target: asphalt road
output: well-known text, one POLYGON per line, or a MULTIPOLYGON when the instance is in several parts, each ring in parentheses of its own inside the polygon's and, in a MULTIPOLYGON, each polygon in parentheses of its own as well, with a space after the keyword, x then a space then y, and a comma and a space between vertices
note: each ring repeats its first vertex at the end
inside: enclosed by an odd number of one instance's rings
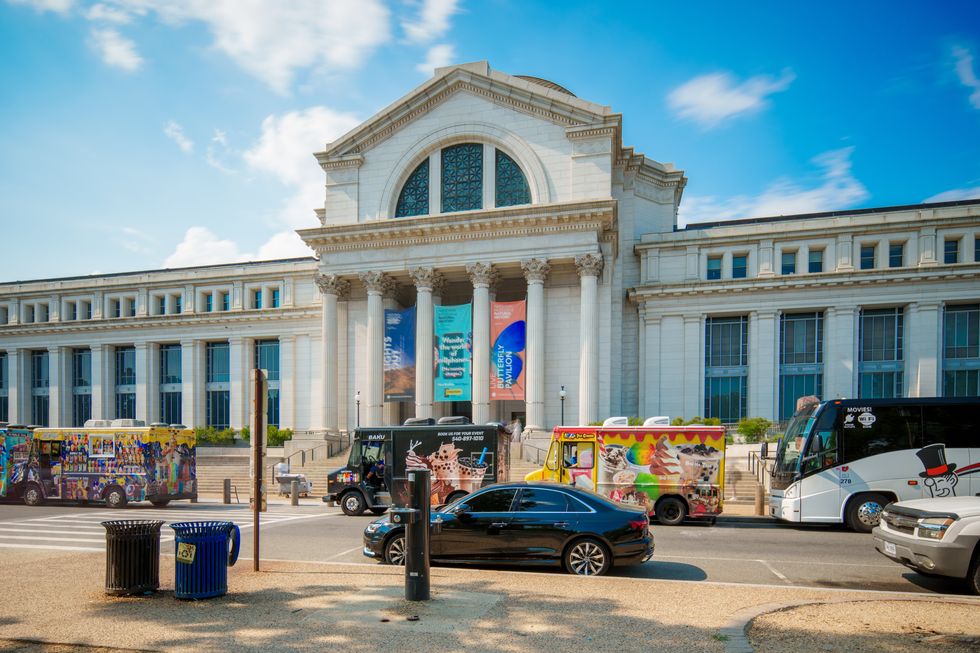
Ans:
MULTIPOLYGON (((749 523, 720 519, 716 525, 693 524, 677 527, 653 526, 657 548, 653 560, 643 565, 613 570, 612 574, 655 579, 729 582, 733 583, 955 594, 965 594, 965 587, 954 580, 921 576, 884 558, 874 550, 870 535, 854 533, 839 527, 749 523)), ((132 505, 118 512, 102 506, 43 506, 34 508, 12 504, 0 505, 0 557, 9 547, 41 552, 90 550, 94 553, 104 550, 104 531, 99 522, 112 519, 160 519, 169 522, 204 519, 231 520, 242 528, 242 559, 251 559, 253 533, 251 515, 247 505, 223 506, 219 504, 176 502, 164 509, 132 505)), ((260 551, 265 559, 376 564, 361 554, 361 533, 374 516, 347 517, 337 508, 310 500, 298 507, 272 503, 260 519, 260 551)), ((172 552, 172 529, 162 527, 163 552, 172 552)), ((561 572, 542 570, 542 574, 561 572)))

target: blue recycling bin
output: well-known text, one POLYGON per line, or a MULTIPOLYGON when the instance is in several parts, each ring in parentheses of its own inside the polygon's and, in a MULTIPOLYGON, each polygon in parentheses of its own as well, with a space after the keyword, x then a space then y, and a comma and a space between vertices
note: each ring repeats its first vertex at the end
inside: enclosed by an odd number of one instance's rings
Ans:
POLYGON ((179 599, 201 599, 221 596, 227 593, 227 567, 235 564, 238 558, 240 545, 240 530, 233 522, 205 521, 174 523, 169 526, 175 531, 175 597, 179 599))

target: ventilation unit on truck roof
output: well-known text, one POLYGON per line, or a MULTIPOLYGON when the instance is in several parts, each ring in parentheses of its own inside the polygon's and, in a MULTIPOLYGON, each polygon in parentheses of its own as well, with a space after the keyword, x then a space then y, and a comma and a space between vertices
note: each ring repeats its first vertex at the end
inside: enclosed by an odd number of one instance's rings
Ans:
POLYGON ((661 425, 666 426, 670 426, 670 420, 669 416, 655 416, 647 418, 643 423, 643 426, 659 426, 661 425))
POLYGON ((145 427, 145 421, 136 419, 113 419, 110 424, 111 427, 124 427, 128 428, 141 427, 145 427))
POLYGON ((436 423, 442 425, 467 424, 471 424, 472 423, 467 417, 463 416, 449 416, 445 417, 440 417, 436 423))
POLYGON ((107 428, 112 426, 112 421, 103 419, 89 419, 84 422, 84 428, 107 428))
POLYGON ((602 426, 629 426, 629 421, 628 417, 624 416, 616 416, 607 418, 603 421, 602 426))
POLYGON ((436 424, 436 420, 430 417, 428 418, 414 417, 416 418, 408 418, 404 420, 403 425, 406 426, 413 426, 426 425, 430 426, 436 424))

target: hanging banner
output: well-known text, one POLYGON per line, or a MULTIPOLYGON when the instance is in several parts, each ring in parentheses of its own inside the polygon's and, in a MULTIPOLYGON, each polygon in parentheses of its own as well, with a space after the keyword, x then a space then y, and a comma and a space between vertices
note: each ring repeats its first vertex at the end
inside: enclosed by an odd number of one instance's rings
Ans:
POLYGON ((525 400, 525 380, 524 369, 526 342, 526 300, 510 302, 492 302, 491 307, 491 336, 492 348, 490 354, 490 400, 525 400))
POLYGON ((436 342, 436 370, 434 384, 434 401, 446 402, 471 400, 472 332, 471 304, 452 306, 434 306, 434 334, 436 342))
POLYGON ((412 307, 401 311, 386 309, 384 313, 384 401, 414 401, 416 322, 416 308, 412 307))

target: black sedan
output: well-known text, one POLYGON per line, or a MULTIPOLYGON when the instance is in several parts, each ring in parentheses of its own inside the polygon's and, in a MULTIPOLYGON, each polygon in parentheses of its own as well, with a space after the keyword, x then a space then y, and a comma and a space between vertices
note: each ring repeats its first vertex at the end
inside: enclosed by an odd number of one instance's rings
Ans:
MULTIPOLYGON (((618 504, 590 491, 554 483, 506 483, 485 488, 431 513, 430 555, 433 562, 468 564, 504 564, 561 566, 570 573, 580 575, 603 575, 614 565, 628 565, 644 562, 652 557, 654 545, 647 514, 643 509, 618 504)), ((404 526, 392 523, 387 515, 367 525, 364 534, 364 555, 391 564, 404 564, 405 540, 404 526)))

